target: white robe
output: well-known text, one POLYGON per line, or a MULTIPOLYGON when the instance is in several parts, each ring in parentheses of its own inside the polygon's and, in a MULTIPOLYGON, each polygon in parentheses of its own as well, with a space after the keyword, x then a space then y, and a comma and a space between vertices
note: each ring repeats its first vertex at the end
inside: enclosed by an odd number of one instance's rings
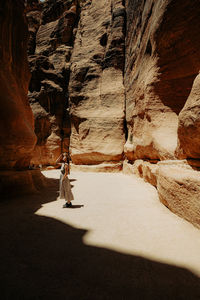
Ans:
POLYGON ((65 164, 62 164, 61 168, 60 183, 60 199, 65 199, 66 201, 70 201, 74 200, 74 199, 71 189, 70 181, 67 175, 63 180, 64 174, 63 174, 65 171, 65 164))

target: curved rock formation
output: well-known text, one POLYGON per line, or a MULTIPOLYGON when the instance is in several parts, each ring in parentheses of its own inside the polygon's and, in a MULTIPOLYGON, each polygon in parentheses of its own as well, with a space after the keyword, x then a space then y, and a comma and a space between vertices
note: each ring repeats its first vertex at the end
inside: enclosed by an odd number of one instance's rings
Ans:
POLYGON ((0 59, 1 63, 0 76, 0 98, 1 104, 0 117, 1 121, 0 134, 1 145, 0 168, 3 169, 11 169, 15 168, 22 169, 28 167, 32 151, 36 142, 36 137, 33 130, 34 125, 33 116, 27 98, 28 86, 30 78, 30 74, 28 69, 26 49, 28 34, 26 22, 24 14, 24 1, 10 0, 6 1, 1 1, 0 7, 1 15, 0 20, 1 24, 0 31, 0 59))
POLYGON ((1 1, 0 6, 1 15, 0 16, 0 60, 1 64, 0 75, 0 100, 1 104, 0 115, 1 124, 0 129, 0 139, 1 143, 0 148, 1 152, 0 159, 0 191, 1 195, 7 196, 36 191, 36 186, 42 186, 43 178, 39 171, 28 171, 31 157, 36 141, 36 137, 34 133, 34 122, 33 115, 27 97, 30 74, 28 69, 27 56, 27 42, 28 36, 27 25, 24 13, 24 1, 14 0, 1 1))
POLYGON ((128 140, 125 147, 126 156, 129 160, 149 158, 150 159, 171 159, 175 158, 175 152, 177 144, 177 137, 178 115, 185 103, 190 92, 193 81, 199 70, 199 48, 200 44, 199 33, 199 7, 200 5, 198 0, 193 1, 192 6, 190 1, 166 1, 155 0, 139 1, 127 0, 127 28, 126 51, 125 81, 126 93, 126 115, 128 126, 128 140))
MULTIPOLYGON (((179 116, 178 136, 179 142, 179 146, 177 150, 179 157, 184 158, 191 158, 200 160, 200 75, 198 75, 195 80, 190 94, 184 107, 180 113, 179 116)), ((200 63, 199 66, 200 68, 200 63)))

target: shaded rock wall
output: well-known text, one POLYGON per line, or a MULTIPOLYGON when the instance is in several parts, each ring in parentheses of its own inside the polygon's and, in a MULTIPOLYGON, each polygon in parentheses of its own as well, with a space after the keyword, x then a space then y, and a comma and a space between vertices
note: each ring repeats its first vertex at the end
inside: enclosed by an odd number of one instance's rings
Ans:
POLYGON ((124 123, 124 90, 123 81, 125 26, 125 9, 123 5, 123 1, 117 0, 89 0, 81 2, 81 13, 72 56, 71 61, 71 70, 69 86, 70 108, 72 126, 72 130, 70 142, 70 149, 72 160, 74 164, 88 165, 97 164, 104 162, 118 162, 123 159, 123 148, 125 140, 124 123))
POLYGON ((29 166, 31 157, 36 141, 36 137, 34 133, 34 122, 33 115, 27 98, 29 79, 30 81, 30 73, 28 69, 27 54, 27 46, 28 34, 27 25, 24 12, 24 1, 14 0, 0 1, 0 63, 1 67, 0 72, 0 104, 1 102, 0 117, 1 122, 0 131, 0 188, 1 200, 8 196, 30 192, 37 192, 37 188, 41 188, 45 184, 42 176, 38 170, 31 171, 27 170, 29 166))
POLYGON ((70 125, 69 114, 67 110, 68 106, 68 87, 70 63, 69 63, 73 46, 74 34, 73 30, 76 25, 79 10, 78 1, 74 0, 56 1, 48 0, 43 3, 33 3, 27 14, 30 36, 28 52, 29 56, 29 61, 32 77, 29 88, 29 100, 34 114, 35 122, 35 132, 37 136, 37 144, 34 150, 33 157, 31 163, 35 165, 41 164, 44 165, 54 164, 56 159, 63 150, 68 151, 70 131, 70 125))
POLYGON ((33 116, 27 98, 28 86, 30 78, 30 74, 28 68, 26 49, 28 34, 26 22, 24 14, 24 1, 7 0, 9 1, 0 1, 0 24, 0 62, 1 66, 0 73, 0 100, 1 104, 0 115, 1 124, 0 129, 1 152, 0 159, 0 169, 12 169, 16 168, 21 169, 28 167, 33 149, 36 142, 36 137, 33 130, 34 124, 33 116))

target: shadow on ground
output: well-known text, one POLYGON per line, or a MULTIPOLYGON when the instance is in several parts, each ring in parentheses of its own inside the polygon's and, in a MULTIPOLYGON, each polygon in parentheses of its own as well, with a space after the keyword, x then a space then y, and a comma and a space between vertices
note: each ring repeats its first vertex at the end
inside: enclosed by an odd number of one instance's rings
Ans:
POLYGON ((140 257, 122 254, 109 250, 83 245, 82 238, 86 231, 76 229, 52 218, 39 216, 34 214, 44 203, 54 201, 57 196, 58 180, 49 180, 49 186, 40 194, 7 200, 0 204, 0 257, 1 261, 0 268, 0 299, 11 299, 93 299, 125 299, 200 299, 200 280, 188 270, 148 260, 140 257))

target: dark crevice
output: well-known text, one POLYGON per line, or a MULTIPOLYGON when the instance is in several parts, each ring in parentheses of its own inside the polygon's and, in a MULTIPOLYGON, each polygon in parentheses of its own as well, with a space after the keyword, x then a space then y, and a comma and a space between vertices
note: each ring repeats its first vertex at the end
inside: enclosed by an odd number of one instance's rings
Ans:
POLYGON ((101 38, 100 41, 101 46, 105 47, 107 44, 107 42, 108 38, 107 33, 104 33, 101 38))
MULTIPOLYGON (((122 3, 122 4, 124 7, 124 12, 125 12, 123 16, 124 16, 123 31, 124 37, 123 54, 124 61, 123 64, 123 80, 124 82, 125 70, 125 64, 126 54, 126 50, 125 46, 126 42, 124 41, 126 41, 127 25, 127 17, 125 4, 125 0, 123 0, 122 3)), ((125 143, 128 139, 128 129, 126 117, 126 92, 124 89, 124 108, 125 106, 124 120, 123 125, 125 137, 125 143)))
POLYGON ((125 141, 127 141, 128 137, 128 129, 127 125, 126 116, 125 116, 123 124, 125 137, 125 141))
POLYGON ((145 51, 146 54, 151 56, 152 54, 152 46, 150 40, 149 40, 146 47, 146 53, 145 51))
MULTIPOLYGON (((64 140, 65 138, 69 138, 69 145, 70 143, 71 128, 71 124, 70 105, 70 101, 69 97, 68 88, 70 80, 70 70, 69 73, 68 80, 66 83, 66 89, 64 107, 62 121, 61 132, 63 132, 63 134, 61 134, 61 152, 65 151, 67 149, 64 149, 64 140), (65 129, 66 128, 70 128, 70 129, 67 133, 65 129)), ((78 1, 77 14, 77 16, 74 24, 74 28, 77 28, 80 20, 81 7, 80 6, 78 1)), ((73 47, 76 35, 77 34, 73 34, 72 37, 72 47, 73 47)), ((70 56, 69 61, 70 63, 70 60, 71 56, 70 56)), ((72 51, 71 54, 72 56, 72 51)))

